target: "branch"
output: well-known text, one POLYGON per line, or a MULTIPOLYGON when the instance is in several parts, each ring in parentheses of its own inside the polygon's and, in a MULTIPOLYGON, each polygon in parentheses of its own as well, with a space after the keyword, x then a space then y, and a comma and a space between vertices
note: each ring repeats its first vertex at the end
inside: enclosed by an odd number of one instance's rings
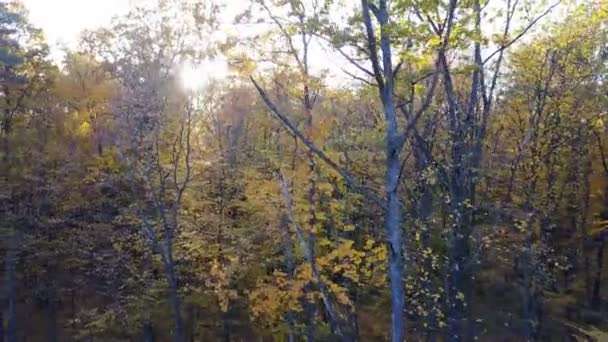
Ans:
POLYGON ((372 3, 368 3, 369 8, 374 15, 379 22, 380 20, 380 10, 372 3))
POLYGON ((319 34, 314 33, 314 35, 319 38, 324 40, 332 46, 332 48, 339 52, 341 56, 342 56, 349 62, 358 69, 368 75, 372 77, 376 77, 374 73, 363 66, 353 58, 350 56, 340 48, 336 46, 327 38, 319 34))
POLYGON ((366 29, 368 47, 370 54, 370 59, 373 68, 374 74, 381 91, 385 90, 384 89, 384 80, 382 70, 380 66, 377 48, 377 42, 373 26, 370 15, 370 6, 367 0, 362 0, 362 10, 364 22, 366 29))
MULTIPOLYGON (((422 115, 428 108, 431 104, 436 87, 438 83, 439 75, 439 59, 436 64, 436 69, 432 74, 428 74, 411 83, 413 88, 419 79, 420 80, 432 75, 433 77, 430 89, 428 91, 422 103, 420 108, 417 110, 412 119, 407 122, 406 126, 402 132, 400 138, 399 142, 399 146, 403 146, 407 140, 408 135, 410 131, 414 128, 417 122, 422 115)), ((406 114, 404 108, 400 105, 400 110, 406 114)))
POLYGON ((454 87, 450 69, 447 61, 446 52, 451 34, 454 21, 454 15, 457 5, 457 0, 450 0, 449 8, 444 27, 446 28, 446 32, 438 54, 438 58, 443 70, 444 78, 444 87, 448 104, 448 110, 450 125, 452 130, 456 129, 457 122, 456 118, 457 110, 457 106, 454 94, 454 87))
POLYGON ((305 236, 303 230, 296 220, 293 208, 293 203, 289 189, 287 184, 285 176, 282 171, 279 176, 280 180, 281 193, 286 207, 287 216, 295 228, 296 234, 303 250, 304 250, 306 259, 310 265, 313 276, 318 284, 323 302, 331 323, 338 329, 338 335, 340 331, 336 314, 333 307, 333 304, 330 298, 329 290, 323 280, 319 271, 315 260, 310 242, 305 236))
MULTIPOLYGON (((484 73, 483 65, 481 59, 481 44, 478 38, 474 43, 474 52, 475 70, 473 71, 469 101, 466 114, 468 116, 473 116, 478 104, 480 88, 485 104, 485 82, 483 77, 484 73)), ((480 0, 474 0, 475 20, 475 30, 477 34, 481 35, 481 13, 480 0)))
POLYGON ((382 208, 386 209, 386 204, 384 200, 380 198, 369 189, 357 183, 350 174, 345 171, 314 144, 315 143, 297 129, 295 125, 281 112, 271 100, 263 88, 262 89, 251 75, 250 79, 264 102, 270 110, 282 123, 292 135, 304 143, 306 147, 333 169, 346 181, 347 185, 355 191, 363 195, 382 208))
POLYGON ((426 18, 424 17, 423 16, 420 10, 421 6, 416 2, 415 6, 414 7, 415 14, 421 22, 428 21, 433 31, 432 32, 438 35, 441 35, 441 30, 427 13, 426 18))
POLYGON ((402 69, 404 63, 402 62, 404 61, 400 61, 393 70, 393 75, 397 75, 401 70, 401 67, 402 69))
POLYGON ((184 178, 178 187, 177 204, 181 203, 181 200, 184 192, 187 185, 190 180, 191 174, 191 156, 192 148, 191 144, 192 126, 192 109, 190 105, 188 105, 187 109, 187 117, 186 142, 185 160, 184 160, 186 171, 184 178))
POLYGON ((505 44, 501 45, 501 47, 492 53, 487 57, 483 60, 482 64, 485 64, 497 54, 506 49, 516 42, 522 37, 539 21, 548 14, 556 7, 561 3, 561 0, 553 4, 548 9, 533 20, 515 37, 511 40, 505 44))
POLYGON ((592 130, 592 131, 596 138, 601 158, 602 165, 607 176, 608 176, 608 162, 607 162, 605 153, 603 147, 602 141, 600 135, 594 130, 592 130))
POLYGON ((300 69, 304 71, 304 66, 301 60, 297 50, 295 47, 293 40, 291 36, 276 16, 273 15, 269 7, 267 6, 265 1, 260 2, 260 3, 266 11, 270 17, 277 26, 287 41, 290 49, 300 69))
POLYGON ((343 68, 340 68, 342 71, 343 72, 352 78, 361 82, 367 85, 376 87, 378 85, 376 84, 352 73, 343 68))
MULTIPOLYGON (((486 111, 490 110, 492 104, 494 93, 501 67, 505 50, 503 48, 499 54, 498 59, 495 64, 495 69, 490 83, 490 87, 489 91, 485 92, 486 96, 484 99, 484 107, 486 111)), ((511 22, 513 17, 519 1, 515 0, 512 6, 510 6, 510 1, 507 2, 507 16, 505 21, 505 25, 503 33, 503 37, 505 40, 508 34, 509 34, 511 22)))

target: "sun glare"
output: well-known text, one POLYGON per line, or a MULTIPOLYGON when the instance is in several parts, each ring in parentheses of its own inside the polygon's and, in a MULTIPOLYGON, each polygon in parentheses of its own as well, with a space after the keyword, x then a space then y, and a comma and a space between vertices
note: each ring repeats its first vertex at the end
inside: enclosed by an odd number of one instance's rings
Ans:
POLYGON ((197 91, 201 90, 212 81, 226 77, 228 74, 228 70, 225 61, 219 60, 212 60, 214 61, 209 61, 199 64, 186 63, 181 67, 180 74, 180 78, 183 88, 189 91, 197 91))

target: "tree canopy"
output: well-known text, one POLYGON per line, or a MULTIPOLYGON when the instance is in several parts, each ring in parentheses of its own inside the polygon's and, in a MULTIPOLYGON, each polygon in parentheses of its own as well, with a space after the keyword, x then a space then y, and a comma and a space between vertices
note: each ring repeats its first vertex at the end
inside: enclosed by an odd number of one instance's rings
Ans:
POLYGON ((153 0, 133 7, 104 26, 82 32, 76 45, 64 49, 61 60, 52 57, 43 31, 30 22, 27 9, 18 1, 0 3, 0 310, 0 342, 35 341, 533 341, 608 341, 605 249, 608 242, 608 87, 608 8, 604 1, 482 0, 279 0, 242 0, 237 9, 209 0, 153 0), (218 60, 227 61, 229 72, 219 78, 206 77, 218 60), (200 75, 185 75, 201 64, 200 75))

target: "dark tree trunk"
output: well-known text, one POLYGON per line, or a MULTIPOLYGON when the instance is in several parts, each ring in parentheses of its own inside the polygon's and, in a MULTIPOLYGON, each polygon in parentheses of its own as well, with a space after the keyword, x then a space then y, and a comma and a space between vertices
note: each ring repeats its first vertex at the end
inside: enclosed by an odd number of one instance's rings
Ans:
POLYGON ((11 243, 12 245, 7 248, 6 255, 6 273, 5 278, 7 309, 7 319, 6 342, 17 342, 17 321, 16 298, 15 276, 16 260, 16 252, 15 248, 16 238, 13 237, 11 243))
POLYGON ((590 263, 590 259, 588 247, 589 242, 588 221, 591 194, 590 175, 592 171, 591 159, 588 155, 587 158, 585 172, 585 190, 583 200, 583 209, 581 213, 580 225, 582 232, 582 246, 581 250, 583 262, 583 270, 585 282, 585 295, 589 304, 591 304, 590 297, 591 299, 591 284, 590 263))
POLYGON ((523 285, 522 289, 523 305, 522 315, 523 325, 523 335, 526 341, 536 341, 538 319, 537 310, 538 305, 537 304, 538 299, 534 289, 533 269, 532 250, 532 242, 528 241, 525 252, 521 259, 523 275, 523 285))
POLYGON ((3 305, 0 305, 0 342, 4 342, 5 341, 4 324, 4 317, 3 313, 4 309, 3 305))
POLYGON ((154 342, 154 333, 152 325, 150 322, 145 322, 142 328, 143 341, 146 342, 154 342))
POLYGON ((593 287, 591 301, 591 305, 592 309, 596 310, 600 310, 601 306, 601 281, 603 270, 603 266, 604 252, 605 242, 603 236, 600 243, 598 247, 596 257, 596 271, 595 278, 593 283, 593 287))
POLYGON ((186 331, 185 340, 189 342, 195 342, 196 325, 197 317, 197 309, 194 305, 190 304, 188 304, 186 310, 187 314, 186 323, 186 331))
POLYGON ((295 336, 295 326, 294 322, 293 313, 289 313, 287 318, 288 322, 288 334, 287 338, 288 342, 294 342, 296 341, 295 336))
POLYGON ((307 326, 306 330, 307 342, 314 342, 315 340, 315 324, 316 310, 316 306, 314 302, 310 302, 305 299, 306 325, 307 326))
POLYGON ((451 160, 452 166, 450 178, 450 209, 453 216, 450 229, 448 247, 447 300, 447 320, 446 341, 462 341, 464 337, 465 325, 467 319, 469 286, 470 284, 467 269, 467 265, 470 257, 469 248, 469 238, 472 224, 471 217, 471 181, 469 171, 469 161, 465 156, 467 152, 464 134, 459 128, 452 133, 452 143, 451 160))
POLYGON ((47 311, 47 325, 48 342, 58 342, 57 323, 57 310, 55 297, 51 296, 48 300, 47 311))
POLYGON ((174 342, 183 342, 183 324, 181 314, 181 302, 179 296, 179 292, 176 272, 175 271, 175 267, 172 255, 172 251, 169 246, 165 264, 165 269, 169 290, 169 295, 171 303, 173 313, 174 323, 174 342))
POLYGON ((230 323, 228 315, 228 313, 223 313, 222 316, 223 337, 223 341, 226 342, 230 342, 231 340, 231 336, 230 331, 231 333, 230 323))
POLYGON ((358 316, 359 300, 358 298, 359 296, 357 292, 354 297, 355 297, 353 301, 353 309, 351 313, 350 314, 350 322, 351 332, 350 337, 353 342, 359 341, 359 329, 358 316))
MULTIPOLYGON (((427 323, 427 327, 426 338, 427 342, 435 342, 437 338, 437 322, 435 313, 437 304, 431 295, 434 289, 433 278, 433 264, 432 253, 427 254, 425 251, 422 255, 421 266, 424 270, 425 276, 422 280, 422 288, 428 289, 428 294, 425 299, 425 310, 428 314, 424 318, 427 323)), ((422 247, 424 251, 431 250, 431 226, 430 219, 433 209, 433 195, 431 185, 421 181, 417 186, 417 192, 419 196, 417 203, 417 217, 420 221, 422 225, 421 232, 422 247)), ((415 170, 420 179, 423 179, 422 175, 427 169, 430 166, 425 151, 428 147, 425 140, 415 132, 414 137, 411 141, 412 148, 415 161, 415 170)))

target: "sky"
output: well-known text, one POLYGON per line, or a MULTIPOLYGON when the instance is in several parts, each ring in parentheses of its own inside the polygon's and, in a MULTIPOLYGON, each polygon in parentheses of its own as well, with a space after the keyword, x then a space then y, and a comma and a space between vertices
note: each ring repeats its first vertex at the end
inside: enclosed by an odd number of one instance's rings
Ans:
MULTIPOLYGON (((45 33, 46 37, 52 48, 52 56, 58 61, 62 60, 63 53, 62 46, 74 47, 77 42, 79 34, 83 29, 92 29, 109 24, 113 16, 122 14, 128 11, 130 7, 152 0, 21 0, 30 12, 30 20, 36 26, 41 28, 45 33)), ((189 87, 198 87, 211 78, 223 78, 229 73, 225 61, 214 61, 202 65, 194 66, 190 65, 183 68, 183 78, 189 87)), ((344 61, 336 56, 327 53, 315 47, 311 59, 313 71, 320 71, 327 68, 337 70, 344 65, 344 61)), ((222 14, 223 27, 229 27, 235 15, 246 8, 247 0, 216 0, 227 4, 222 14)))
POLYGON ((128 9, 130 4, 135 4, 138 0, 21 0, 30 12, 30 20, 37 26, 43 29, 50 44, 64 43, 70 45, 76 42, 79 32, 85 29, 90 29, 108 24, 113 16, 124 12, 128 9))
MULTIPOLYGON (((52 57, 59 62, 64 54, 63 46, 73 48, 77 43, 80 32, 86 29, 93 29, 109 25, 114 16, 124 14, 133 6, 143 3, 150 0, 21 0, 29 11, 30 21, 36 26, 42 29, 51 47, 52 57)), ((182 79, 186 88, 196 88, 201 86, 212 78, 220 78, 228 75, 227 67, 223 61, 215 61, 200 65, 185 65, 182 69, 182 79)))
MULTIPOLYGON (((86 29, 91 29, 107 25, 111 22, 112 17, 125 13, 133 6, 152 0, 21 0, 29 10, 31 23, 42 29, 51 47, 53 58, 59 62, 61 61, 64 53, 63 46, 74 48, 78 40, 79 33, 86 29)), ((183 77, 189 88, 199 86, 197 80, 203 80, 211 78, 222 78, 228 74, 228 69, 225 61, 217 60, 198 66, 184 65, 183 77)), ((221 14, 222 27, 230 29, 234 18, 239 12, 247 8, 248 0, 216 0, 220 3, 226 4, 221 14)), ((321 65, 312 65, 313 69, 319 70, 328 66, 328 59, 322 51, 316 51, 313 60, 322 60, 321 65)), ((343 61, 333 61, 336 65, 343 61)))

